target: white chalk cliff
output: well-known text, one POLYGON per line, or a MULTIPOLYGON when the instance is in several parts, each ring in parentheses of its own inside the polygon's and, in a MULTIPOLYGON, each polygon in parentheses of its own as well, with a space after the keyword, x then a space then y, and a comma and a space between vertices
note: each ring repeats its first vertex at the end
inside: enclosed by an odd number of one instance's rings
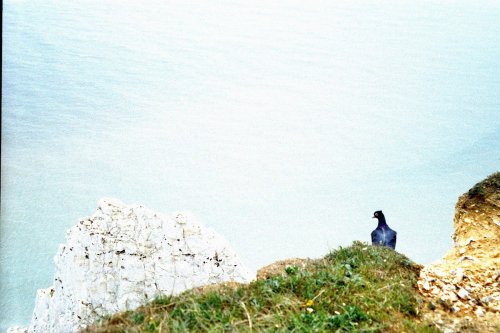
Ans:
POLYGON ((245 283, 250 281, 253 277, 241 262, 228 243, 220 236, 208 228, 202 226, 191 217, 181 213, 169 217, 152 211, 140 205, 126 205, 116 200, 105 199, 100 202, 96 212, 90 217, 82 220, 67 232, 66 244, 61 245, 55 258, 55 266, 54 287, 38 290, 33 317, 28 329, 29 333, 61 332, 65 333, 76 332, 99 317, 119 311, 135 308, 153 299, 160 294, 176 294, 191 288, 208 284, 232 281, 245 283))

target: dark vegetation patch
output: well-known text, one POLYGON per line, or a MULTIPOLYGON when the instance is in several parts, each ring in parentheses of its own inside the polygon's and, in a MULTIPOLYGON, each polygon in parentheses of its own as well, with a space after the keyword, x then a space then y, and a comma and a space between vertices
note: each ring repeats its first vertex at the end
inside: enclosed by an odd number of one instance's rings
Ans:
POLYGON ((496 193, 500 196, 500 172, 496 172, 491 175, 482 181, 474 185, 468 192, 470 198, 474 198, 483 199, 491 194, 496 193))

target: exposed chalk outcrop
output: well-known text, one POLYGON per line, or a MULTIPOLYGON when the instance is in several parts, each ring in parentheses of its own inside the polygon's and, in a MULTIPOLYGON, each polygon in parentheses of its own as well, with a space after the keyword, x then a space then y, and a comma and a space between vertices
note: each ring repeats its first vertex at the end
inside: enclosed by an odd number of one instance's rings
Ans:
POLYGON ((34 313, 28 332, 32 333, 63 332, 76 332, 92 322, 100 316, 138 307, 160 294, 176 294, 191 288, 209 284, 230 281, 245 283, 253 278, 226 241, 210 229, 202 226, 190 216, 180 213, 169 217, 152 211, 140 205, 126 205, 116 200, 103 199, 93 216, 82 220, 67 232, 66 243, 60 247, 55 259, 56 266, 53 287, 38 290, 34 313))

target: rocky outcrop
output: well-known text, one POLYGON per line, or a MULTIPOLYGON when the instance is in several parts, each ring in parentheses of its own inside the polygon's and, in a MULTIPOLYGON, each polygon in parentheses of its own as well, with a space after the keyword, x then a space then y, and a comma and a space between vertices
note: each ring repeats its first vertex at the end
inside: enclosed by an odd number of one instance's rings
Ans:
POLYGON ((424 268, 421 272, 418 284, 420 292, 430 300, 433 308, 427 315, 440 327, 451 332, 481 331, 488 332, 496 332, 496 327, 500 327, 500 188, 493 183, 500 178, 498 173, 478 184, 470 191, 459 198, 456 208, 454 223, 454 246, 441 260, 424 268))
POLYGON ((56 266, 53 287, 38 291, 34 313, 28 332, 32 333, 61 332, 76 332, 101 316, 137 307, 161 294, 176 294, 188 289, 209 284, 231 281, 246 283, 253 278, 226 241, 211 230, 202 226, 191 217, 181 213, 169 217, 154 212, 140 205, 128 206, 116 200, 107 199, 101 201, 97 210, 91 217, 82 220, 67 232, 66 243, 60 247, 55 259, 56 266))

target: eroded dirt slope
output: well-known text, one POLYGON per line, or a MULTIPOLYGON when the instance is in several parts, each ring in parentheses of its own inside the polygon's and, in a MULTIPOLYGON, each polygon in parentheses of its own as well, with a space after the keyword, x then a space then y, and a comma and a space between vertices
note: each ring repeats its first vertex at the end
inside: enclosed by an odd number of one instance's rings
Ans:
POLYGON ((498 185, 500 173, 496 173, 477 185, 467 193, 461 196, 457 202, 454 223, 454 247, 439 261, 426 267, 422 270, 418 284, 420 292, 433 303, 426 311, 426 316, 434 321, 437 326, 448 332, 500 332, 500 189, 498 185))

